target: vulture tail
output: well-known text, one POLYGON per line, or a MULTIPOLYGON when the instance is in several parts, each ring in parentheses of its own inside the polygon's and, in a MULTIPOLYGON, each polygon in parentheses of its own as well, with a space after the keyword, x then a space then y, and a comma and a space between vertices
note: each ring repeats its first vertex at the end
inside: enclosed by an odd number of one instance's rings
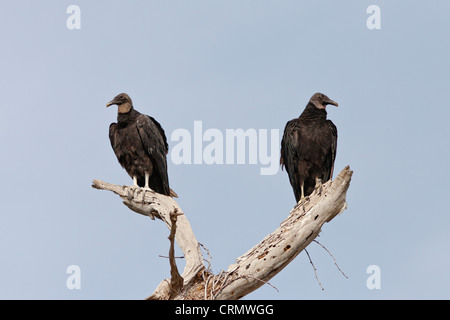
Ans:
POLYGON ((170 191, 170 196, 176 198, 178 198, 178 196, 176 192, 170 188, 169 187, 170 191))

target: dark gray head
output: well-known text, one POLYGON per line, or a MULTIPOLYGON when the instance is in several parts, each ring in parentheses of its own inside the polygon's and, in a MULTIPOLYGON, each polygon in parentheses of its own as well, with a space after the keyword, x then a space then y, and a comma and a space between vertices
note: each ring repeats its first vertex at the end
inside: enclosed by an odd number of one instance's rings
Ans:
POLYGON ((125 93, 120 93, 112 100, 106 104, 106 108, 112 105, 118 105, 118 112, 121 113, 126 113, 130 111, 133 107, 132 101, 130 97, 125 93))
POLYGON ((313 104, 316 108, 321 109, 326 109, 326 106, 330 104, 336 106, 337 108, 338 104, 338 103, 332 100, 325 95, 321 93, 315 93, 311 98, 309 102, 313 104))

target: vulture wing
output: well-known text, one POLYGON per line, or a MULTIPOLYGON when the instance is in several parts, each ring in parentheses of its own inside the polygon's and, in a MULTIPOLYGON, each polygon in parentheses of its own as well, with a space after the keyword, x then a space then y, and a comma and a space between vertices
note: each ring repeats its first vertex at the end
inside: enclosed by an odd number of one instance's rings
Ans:
POLYGON ((324 183, 332 178, 333 173, 334 169, 334 164, 336 156, 337 144, 337 137, 338 135, 336 126, 335 126, 331 120, 327 120, 326 122, 329 128, 330 134, 330 143, 331 143, 329 156, 327 154, 326 161, 326 169, 324 173, 324 179, 322 180, 324 183))
POLYGON ((296 199, 300 199, 301 194, 300 181, 300 175, 298 170, 299 166, 299 160, 300 156, 299 152, 300 148, 300 131, 297 125, 298 119, 293 119, 286 124, 283 136, 281 143, 281 156, 280 161, 281 165, 285 167, 289 177, 290 182, 294 192, 296 199))
MULTIPOLYGON (((166 156, 168 152, 168 146, 166 137, 164 131, 159 123, 153 118, 144 114, 140 114, 136 120, 136 124, 144 149, 151 158, 154 164, 154 174, 157 174, 164 189, 164 194, 169 195, 170 193, 168 178, 166 156)), ((152 190, 152 180, 149 183, 152 190)))

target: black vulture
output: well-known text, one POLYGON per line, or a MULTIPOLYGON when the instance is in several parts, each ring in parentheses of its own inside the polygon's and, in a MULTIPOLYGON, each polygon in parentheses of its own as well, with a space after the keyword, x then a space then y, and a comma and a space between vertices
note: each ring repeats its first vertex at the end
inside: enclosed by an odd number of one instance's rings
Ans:
POLYGON ((320 186, 332 178, 337 145, 337 128, 327 117, 326 106, 330 104, 337 107, 338 103, 332 100, 322 93, 315 93, 312 97, 299 118, 288 121, 285 127, 283 137, 281 143, 281 152, 280 163, 282 167, 285 166, 297 202, 312 193, 316 186, 320 186))
POLYGON ((121 165, 127 172, 133 180, 133 185, 137 187, 143 187, 168 196, 177 196, 169 187, 166 156, 168 152, 168 143, 163 129, 159 123, 152 117, 141 113, 134 109, 131 98, 125 93, 121 93, 112 100, 106 104, 106 106, 117 105, 118 109, 117 123, 111 123, 109 130, 109 136, 111 145, 118 160, 121 165))

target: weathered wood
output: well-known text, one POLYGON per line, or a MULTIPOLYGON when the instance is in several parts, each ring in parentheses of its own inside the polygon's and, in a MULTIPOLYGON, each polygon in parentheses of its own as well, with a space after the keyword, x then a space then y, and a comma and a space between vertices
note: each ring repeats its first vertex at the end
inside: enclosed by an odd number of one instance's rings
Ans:
POLYGON ((175 261, 175 253, 174 243, 176 231, 177 223, 177 218, 178 214, 176 211, 170 214, 171 224, 171 229, 169 237, 170 242, 169 257, 169 262, 171 270, 170 269, 171 277, 171 283, 170 290, 171 288, 169 299, 178 295, 182 291, 183 285, 183 279, 180 275, 175 261))
POLYGON ((229 266, 227 272, 231 274, 228 278, 229 284, 216 294, 215 299, 238 299, 255 290, 267 282, 288 264, 318 236, 324 223, 330 221, 338 214, 347 208, 346 199, 346 193, 353 173, 347 166, 333 182, 328 182, 324 184, 320 195, 316 192, 295 206, 288 216, 275 231, 268 235, 259 243, 243 255, 236 259, 236 263, 229 266))
MULTIPOLYGON (((176 241, 186 256, 186 265, 182 276, 184 280, 184 286, 179 295, 170 296, 171 288, 170 278, 163 280, 149 299, 218 299, 225 300, 238 299, 255 290, 267 282, 288 264, 318 236, 323 225, 347 208, 346 193, 349 187, 353 171, 347 166, 339 174, 334 181, 330 181, 324 184, 320 193, 316 190, 313 194, 305 198, 292 209, 289 215, 274 232, 266 236, 263 240, 237 259, 234 264, 230 265, 227 271, 223 271, 218 275, 213 275, 204 267, 199 246, 185 215, 178 216, 176 235, 176 241)), ((183 213, 176 203, 172 198, 149 191, 144 192, 133 187, 111 185, 100 181, 94 180, 93 187, 112 191, 119 194, 129 208, 141 214, 162 219, 170 227, 170 213, 176 211, 183 213)))
MULTIPOLYGON (((165 222, 170 231, 171 229, 171 213, 177 212, 177 218, 175 240, 182 251, 185 259, 185 267, 181 276, 184 280, 183 283, 184 287, 188 287, 192 280, 196 277, 197 273, 204 269, 203 259, 199 245, 188 220, 181 209, 173 198, 154 192, 131 186, 121 186, 105 182, 98 180, 94 180, 92 186, 97 189, 112 191, 121 197, 125 205, 132 210, 138 213, 148 216, 152 219, 157 218, 165 222)), ((170 279, 163 280, 158 288, 149 299, 167 299, 170 291, 170 279)))

